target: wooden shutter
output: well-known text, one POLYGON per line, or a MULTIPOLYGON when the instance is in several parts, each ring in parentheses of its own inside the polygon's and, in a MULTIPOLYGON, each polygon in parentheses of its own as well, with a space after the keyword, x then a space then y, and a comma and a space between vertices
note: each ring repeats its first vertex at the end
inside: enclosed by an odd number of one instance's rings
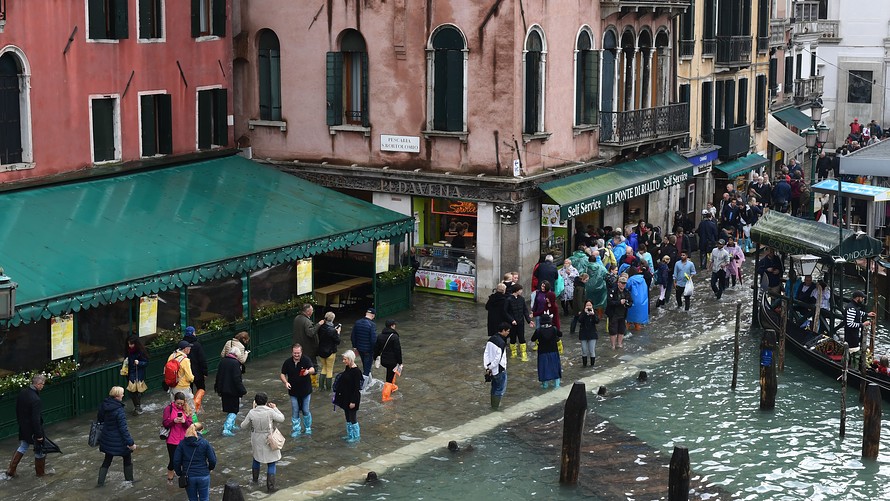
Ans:
POLYGON ((165 154, 173 154, 172 137, 172 97, 168 94, 160 94, 155 96, 156 101, 157 119, 158 153, 165 154))
POLYGON ((724 101, 725 129, 733 128, 736 124, 735 117, 735 80, 725 80, 724 101))
POLYGON ((146 157, 152 156, 157 154, 157 119, 155 95, 145 95, 140 96, 142 140, 142 155, 146 157))
POLYGON ((213 144, 221 146, 227 146, 228 127, 227 118, 227 89, 214 89, 213 93, 214 101, 214 139, 213 144))
POLYGON ((212 20, 211 28, 212 34, 219 37, 225 37, 226 33, 226 0, 211 0, 212 20))
POLYGON ((278 48, 270 50, 269 56, 270 64, 270 78, 271 100, 271 120, 282 120, 282 114, 281 87, 280 51, 278 48))
POLYGON ((271 50, 267 49, 262 49, 258 51, 258 74, 259 114, 261 120, 272 120, 272 102, 271 63, 270 56, 271 50))
POLYGON ((106 31, 106 21, 104 3, 102 0, 88 0, 89 32, 89 39, 105 39, 108 35, 106 31))
POLYGON ((534 51, 530 51, 526 53, 525 70, 525 109, 524 134, 533 134, 537 131, 538 117, 539 69, 539 64, 541 53, 534 51))
POLYGON ((200 2, 203 0, 191 0, 191 35, 194 39, 201 36, 201 27, 200 6, 200 2))
POLYGON ((433 77, 434 81, 433 94, 433 129, 443 131, 447 129, 447 115, 446 108, 447 104, 448 68, 447 58, 445 49, 436 49, 434 52, 434 73, 433 77))
POLYGON ((599 75, 600 55, 599 51, 589 50, 583 52, 585 60, 585 83, 584 88, 586 109, 584 111, 585 124, 594 124, 598 123, 599 107, 598 109, 599 95, 599 75))
POLYGON ((0 58, 0 164, 9 164, 22 162, 21 127, 20 94, 17 64, 12 53, 7 53, 0 58))
POLYGON ((360 52, 361 76, 361 101, 362 123, 362 127, 370 127, 369 100, 369 58, 367 52, 360 52))
POLYGON ((748 122, 747 117, 748 82, 748 79, 740 79, 738 87, 738 100, 737 123, 739 125, 743 125, 748 122))
POLYGON ((713 95, 713 82, 702 82, 701 95, 701 133, 706 143, 711 143, 713 139, 713 95))
POLYGON ((114 20, 113 18, 114 31, 113 38, 118 39, 128 39, 128 0, 114 0, 114 20))
POLYGON ((463 131, 463 122, 464 118, 463 113, 464 104, 463 100, 464 96, 463 88, 464 82, 463 59, 463 51, 450 49, 446 53, 447 78, 446 93, 446 131, 459 132, 463 131))
POLYGON ((762 75, 758 75, 756 78, 755 95, 755 121, 754 128, 757 130, 763 130, 766 126, 766 109, 768 105, 766 97, 766 78, 762 75))
POLYGON ((113 99, 94 99, 92 102, 92 118, 94 154, 94 162, 99 162, 111 160, 115 159, 114 142, 113 99))
POLYGON ((198 91, 198 149, 207 149, 211 147, 213 138, 213 123, 212 119, 213 99, 212 91, 208 90, 198 91))
POLYGON ((326 99, 327 125, 333 126, 342 124, 343 116, 343 98, 342 94, 343 74, 343 54, 339 52, 327 52, 326 57, 326 99))

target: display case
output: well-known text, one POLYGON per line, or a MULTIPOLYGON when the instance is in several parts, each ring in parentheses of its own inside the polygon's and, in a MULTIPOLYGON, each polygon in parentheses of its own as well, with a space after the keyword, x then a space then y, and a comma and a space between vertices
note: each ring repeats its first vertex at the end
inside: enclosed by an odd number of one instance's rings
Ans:
POLYGON ((415 275, 415 286, 422 291, 431 292, 475 299, 476 295, 476 251, 472 249, 453 248, 442 243, 438 244, 419 246, 417 250, 420 265, 415 275))

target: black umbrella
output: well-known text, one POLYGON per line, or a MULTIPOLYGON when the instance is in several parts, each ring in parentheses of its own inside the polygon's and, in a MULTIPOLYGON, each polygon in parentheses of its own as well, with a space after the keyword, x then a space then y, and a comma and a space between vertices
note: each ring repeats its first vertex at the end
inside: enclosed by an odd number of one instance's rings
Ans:
POLYGON ((57 453, 62 454, 62 452, 57 444, 47 437, 44 437, 43 442, 35 442, 35 454, 38 448, 45 454, 53 453, 57 453))

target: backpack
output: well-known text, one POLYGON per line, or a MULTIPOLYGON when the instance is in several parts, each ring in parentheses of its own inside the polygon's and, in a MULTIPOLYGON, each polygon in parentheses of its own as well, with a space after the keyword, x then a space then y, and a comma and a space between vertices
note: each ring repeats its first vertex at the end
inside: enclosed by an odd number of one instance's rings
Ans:
POLYGON ((163 376, 164 374, 164 384, 170 388, 174 387, 178 384, 181 361, 184 356, 179 357, 175 356, 167 361, 164 367, 163 376))

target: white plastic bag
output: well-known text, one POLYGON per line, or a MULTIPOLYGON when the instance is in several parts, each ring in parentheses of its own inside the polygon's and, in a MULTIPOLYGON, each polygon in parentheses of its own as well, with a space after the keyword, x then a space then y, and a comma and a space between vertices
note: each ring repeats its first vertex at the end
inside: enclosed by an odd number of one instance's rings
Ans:
POLYGON ((690 278, 690 280, 688 280, 684 288, 683 296, 689 297, 693 295, 694 285, 693 287, 693 282, 690 278))

